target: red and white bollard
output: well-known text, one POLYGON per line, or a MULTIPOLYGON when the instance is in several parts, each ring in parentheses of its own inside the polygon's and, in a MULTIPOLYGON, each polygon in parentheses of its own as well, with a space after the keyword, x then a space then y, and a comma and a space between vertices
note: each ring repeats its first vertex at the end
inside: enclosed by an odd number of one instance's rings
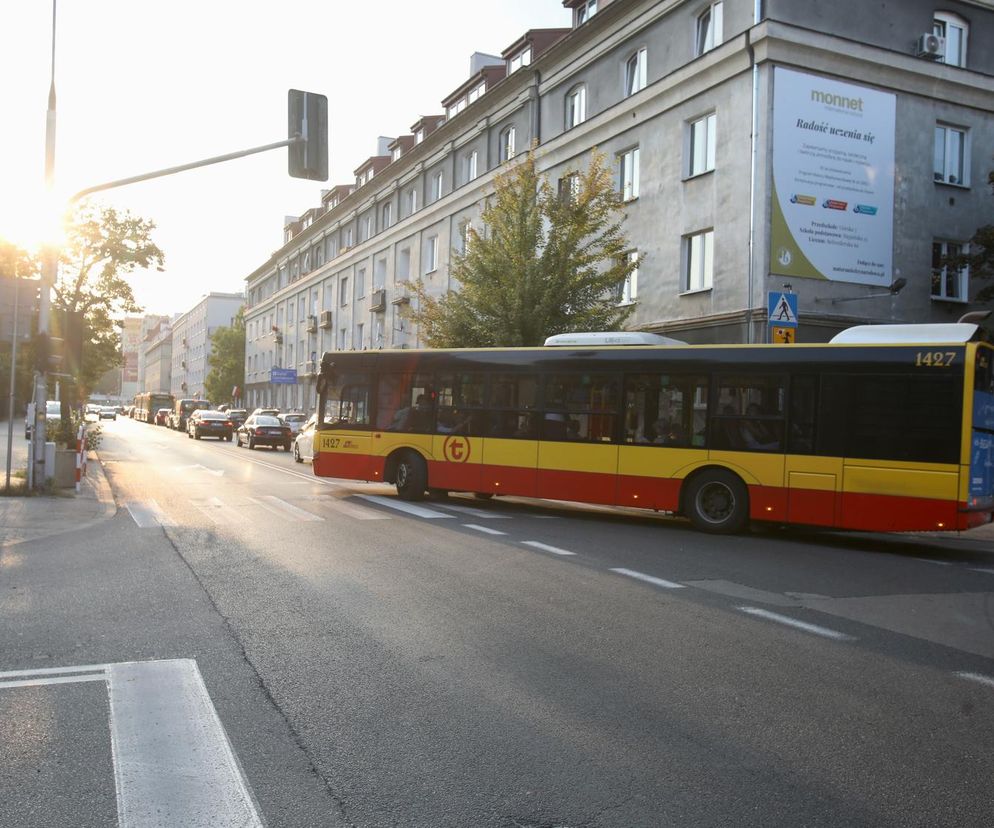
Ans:
POLYGON ((81 477, 85 461, 85 427, 81 424, 78 430, 75 463, 75 492, 80 493, 81 477))

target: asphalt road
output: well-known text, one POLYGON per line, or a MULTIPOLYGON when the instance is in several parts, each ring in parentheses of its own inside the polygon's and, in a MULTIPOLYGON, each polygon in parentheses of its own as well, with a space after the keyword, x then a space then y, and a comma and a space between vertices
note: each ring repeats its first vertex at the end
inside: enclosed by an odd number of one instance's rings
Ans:
MULTIPOLYGON (((120 509, 116 517, 71 543, 25 544, 0 559, 4 590, 0 670, 166 659, 195 659, 260 817, 267 825, 622 827, 678 825, 990 825, 994 801, 994 550, 989 539, 866 536, 766 530, 728 539, 700 535, 679 519, 548 502, 454 497, 408 510, 387 487, 316 479, 285 452, 240 449, 121 419, 105 425, 101 457, 120 509)), ((0 822, 5 825, 114 824, 114 750, 105 733, 106 697, 87 684, 0 689, 0 822), (46 790, 66 775, 80 794, 52 796, 50 812, 38 808, 37 757, 52 759, 46 790), (93 819, 71 820, 73 804, 85 803, 93 819), (22 717, 33 724, 24 732, 8 724, 22 717)))

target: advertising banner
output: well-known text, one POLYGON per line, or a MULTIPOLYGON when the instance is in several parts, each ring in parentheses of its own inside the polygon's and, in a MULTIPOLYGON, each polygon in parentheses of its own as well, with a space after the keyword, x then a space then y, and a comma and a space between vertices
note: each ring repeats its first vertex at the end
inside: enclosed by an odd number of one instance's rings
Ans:
POLYGON ((892 280, 896 96, 865 87, 777 67, 774 76, 773 148, 773 176, 770 272, 782 276, 816 278, 886 287, 892 280))

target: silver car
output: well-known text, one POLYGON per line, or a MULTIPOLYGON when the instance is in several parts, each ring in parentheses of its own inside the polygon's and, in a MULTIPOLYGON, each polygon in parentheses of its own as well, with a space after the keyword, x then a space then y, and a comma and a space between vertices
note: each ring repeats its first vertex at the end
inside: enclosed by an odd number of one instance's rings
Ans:
POLYGON ((295 461, 300 463, 313 461, 313 445, 316 432, 316 423, 317 415, 315 414, 308 418, 297 434, 293 444, 293 456, 295 461))

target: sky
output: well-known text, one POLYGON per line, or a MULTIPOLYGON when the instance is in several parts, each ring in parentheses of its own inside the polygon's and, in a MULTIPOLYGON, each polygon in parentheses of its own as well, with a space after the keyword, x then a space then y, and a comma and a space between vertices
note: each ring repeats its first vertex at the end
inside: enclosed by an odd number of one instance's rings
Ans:
MULTIPOLYGON (((570 15, 559 0, 503 0, 499 3, 464 0, 364 0, 298 0, 294 4, 249 0, 58 0, 55 49, 57 108, 55 199, 58 204, 85 187, 286 139, 288 88, 324 93, 329 99, 329 183, 290 179, 286 148, 97 194, 94 200, 156 222, 153 239, 165 253, 164 272, 136 272, 129 278, 137 299, 147 313, 171 314, 185 311, 209 291, 244 291, 244 279, 282 245, 283 219, 320 205, 320 189, 354 181, 353 170, 376 151, 376 137, 404 135, 420 116, 444 112, 440 101, 468 78, 472 52, 499 54, 529 29, 570 26, 570 15)), ((0 237, 33 249, 43 235, 45 126, 52 57, 52 0, 7 0, 0 4, 0 29, 5 35, 0 54, 0 237)))

